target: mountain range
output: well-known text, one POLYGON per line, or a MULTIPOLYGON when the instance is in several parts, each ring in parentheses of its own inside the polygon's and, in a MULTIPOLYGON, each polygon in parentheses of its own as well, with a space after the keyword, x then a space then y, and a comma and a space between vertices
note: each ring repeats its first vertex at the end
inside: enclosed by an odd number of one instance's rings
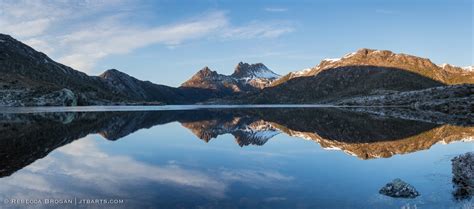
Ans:
POLYGON ((231 94, 233 93, 258 91, 271 85, 276 80, 280 78, 281 76, 268 69, 263 63, 251 64, 241 62, 237 64, 232 75, 223 75, 211 70, 207 67, 205 67, 192 76, 192 78, 184 82, 180 87, 190 87, 206 89, 210 89, 231 94))
MULTIPOLYGON (((231 75, 224 75, 205 67, 178 87, 171 87, 140 80, 114 69, 108 70, 98 76, 91 76, 54 61, 46 55, 7 35, 0 33, 0 106, 64 106, 87 105, 141 105, 214 103, 225 104, 279 104, 283 103, 296 104, 352 104, 355 98, 365 97, 369 96, 375 98, 407 92, 435 88, 440 97, 448 97, 456 95, 452 102, 462 105, 471 105, 474 80, 474 72, 471 67, 462 68, 446 64, 439 66, 427 59, 405 54, 398 54, 385 50, 361 49, 337 59, 325 59, 314 67, 280 76, 261 63, 251 64, 239 62, 231 75), (454 85, 463 87, 450 88, 449 95, 443 89, 454 85)), ((378 101, 378 104, 391 105, 391 100, 378 101)), ((421 92, 409 101, 419 102, 421 92)))

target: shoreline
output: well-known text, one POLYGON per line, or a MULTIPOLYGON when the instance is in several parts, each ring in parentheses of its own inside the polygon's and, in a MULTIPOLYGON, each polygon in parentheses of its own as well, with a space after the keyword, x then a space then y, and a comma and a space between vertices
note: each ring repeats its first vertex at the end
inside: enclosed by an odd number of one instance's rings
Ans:
POLYGON ((40 106, 18 107, 0 106, 0 113, 31 113, 54 112, 102 112, 125 111, 163 111, 186 110, 211 109, 250 109, 273 108, 408 108, 411 106, 402 106, 398 105, 390 106, 381 106, 341 105, 313 104, 260 104, 256 105, 252 104, 248 104, 244 105, 160 105, 156 106, 152 105, 108 105, 86 106, 40 106))

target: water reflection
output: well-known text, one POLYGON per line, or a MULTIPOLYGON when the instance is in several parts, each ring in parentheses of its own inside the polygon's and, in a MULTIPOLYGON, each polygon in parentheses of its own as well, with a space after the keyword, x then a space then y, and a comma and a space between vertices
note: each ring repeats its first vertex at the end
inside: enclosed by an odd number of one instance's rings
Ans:
MULTIPOLYGON (((0 197, 11 199, 40 199, 47 198, 68 199, 72 197, 77 198, 103 198, 118 197, 126 200, 127 205, 111 205, 110 208, 139 208, 144 207, 148 208, 153 205, 157 208, 177 206, 167 205, 166 199, 171 200, 182 197, 188 208, 195 201, 219 199, 227 198, 227 193, 232 184, 250 184, 254 187, 260 187, 273 188, 293 180, 292 176, 286 176, 276 171, 261 169, 234 169, 224 168, 210 169, 188 168, 172 162, 168 162, 162 165, 156 165, 142 162, 125 155, 110 155, 99 148, 94 138, 87 137, 73 142, 68 146, 57 149, 54 155, 39 160, 21 172, 3 181, 0 190, 0 197), (161 199, 153 199, 152 196, 159 196, 161 199)), ((60 205, 56 205, 57 208, 65 208, 60 205)))
POLYGON ((208 109, 169 111, 111 112, 75 112, 22 114, 8 113, 0 114, 0 129, 2 134, 0 138, 0 176, 8 176, 38 159, 44 157, 53 150, 77 139, 85 137, 90 134, 98 133, 108 140, 117 140, 141 129, 147 129, 154 126, 177 122, 189 130, 198 138, 207 142, 222 135, 231 134, 239 146, 263 145, 276 135, 283 134, 316 142, 326 149, 342 150, 346 153, 362 159, 385 158, 398 154, 404 154, 429 149, 433 144, 472 140, 474 133, 474 127, 467 124, 456 121, 451 124, 444 124, 382 116, 378 114, 368 114, 364 112, 332 108, 271 108, 269 109, 208 109))
MULTIPOLYGON (((154 111, 93 112, 5 113, 0 115, 0 198, 117 198, 127 200, 125 205, 110 205, 109 208, 292 208, 362 208, 409 207, 448 208, 458 204, 452 202, 452 192, 450 159, 458 154, 472 150, 472 144, 454 143, 446 146, 440 144, 472 140, 474 131, 469 118, 435 118, 434 122, 425 117, 414 117, 413 113, 400 111, 323 108, 268 108, 248 109, 197 109, 154 111), (378 189, 394 178, 401 178, 414 185, 421 194, 418 198, 409 200, 395 199, 379 195, 378 189), (341 151, 322 151, 318 145, 324 149, 341 151)), ((1 205, 2 208, 16 208, 16 205, 1 205)), ((471 202, 459 204, 470 208, 471 202)), ((66 208, 58 204, 56 208, 66 208)))

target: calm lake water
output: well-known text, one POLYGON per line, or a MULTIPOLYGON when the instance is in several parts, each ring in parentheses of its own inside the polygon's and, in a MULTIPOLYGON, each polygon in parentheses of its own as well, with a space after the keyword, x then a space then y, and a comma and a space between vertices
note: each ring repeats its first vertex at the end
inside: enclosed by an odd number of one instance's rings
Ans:
POLYGON ((159 107, 92 107, 70 108, 0 108, 0 200, 0 208, 254 208, 474 208, 473 198, 455 198, 452 180, 451 159, 456 156, 474 150, 474 125, 463 123, 435 123, 338 108, 306 106, 163 106, 159 107), (413 185, 422 195, 413 199, 393 198, 378 194, 379 189, 395 178, 399 178, 413 185), (115 203, 97 202, 96 199, 111 201, 115 203), (44 204, 54 200, 57 204, 44 204))

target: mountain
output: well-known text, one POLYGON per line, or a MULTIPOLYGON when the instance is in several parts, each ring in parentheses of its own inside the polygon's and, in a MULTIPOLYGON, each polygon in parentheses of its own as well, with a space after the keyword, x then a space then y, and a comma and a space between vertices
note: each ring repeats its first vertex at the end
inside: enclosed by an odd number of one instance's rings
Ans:
POLYGON ((246 91, 248 87, 229 76, 219 74, 215 71, 213 71, 207 67, 207 66, 200 70, 188 80, 181 84, 181 87, 191 88, 208 89, 216 91, 223 92, 226 94, 230 94, 236 92, 246 91))
POLYGON ((388 50, 379 50, 362 48, 355 52, 348 54, 341 58, 323 60, 320 64, 311 70, 308 75, 312 76, 316 75, 325 70, 349 66, 372 66, 402 69, 406 71, 415 73, 439 82, 449 85, 467 83, 474 83, 474 73, 467 72, 460 67, 457 67, 446 64, 442 66, 439 66, 430 61, 429 59, 400 53, 399 55, 388 50))
POLYGON ((188 80, 183 83, 181 87, 209 89, 229 94, 241 92, 248 92, 257 91, 270 85, 275 80, 281 76, 268 69, 263 63, 251 64, 240 62, 235 68, 233 74, 229 75, 224 75, 211 70, 207 66, 200 70, 188 80))
POLYGON ((305 69, 297 71, 294 71, 287 74, 273 81, 269 86, 276 86, 285 82, 291 79, 299 77, 309 76, 309 74, 312 69, 310 68, 305 68, 305 69))
POLYGON ((39 52, 7 35, 0 34, 0 84, 0 106, 64 106, 87 105, 126 104, 188 104, 221 97, 215 92, 198 88, 175 88, 139 80, 115 69, 109 70, 98 76, 91 76, 56 62, 44 54, 39 52))
POLYGON ((323 71, 341 67, 354 66, 373 66, 382 67, 403 69, 407 71, 416 73, 440 82, 451 85, 451 84, 474 83, 474 74, 471 72, 472 66, 464 67, 458 67, 446 64, 439 66, 433 63, 428 59, 405 54, 397 54, 387 50, 379 50, 363 48, 339 58, 324 59, 321 63, 310 70, 306 69, 302 71, 292 72, 283 76, 272 84, 271 86, 275 86, 283 83, 291 79, 299 77, 314 76, 323 71))
POLYGON ((242 82, 259 89, 262 89, 270 85, 270 84, 281 76, 268 69, 263 63, 250 64, 241 62, 235 67, 234 73, 229 77, 231 77, 242 82))
POLYGON ((205 89, 193 88, 176 88, 163 85, 155 84, 149 81, 145 81, 139 80, 115 69, 110 69, 98 76, 107 84, 114 94, 121 94, 133 101, 147 102, 148 103, 158 102, 170 104, 188 104, 206 100, 210 98, 220 97, 214 92, 205 89))
POLYGON ((287 75, 282 77, 288 80, 277 80, 277 84, 264 89, 260 92, 256 93, 251 96, 247 96, 243 99, 245 103, 329 103, 340 100, 358 96, 377 95, 389 92, 398 92, 418 90, 435 87, 457 84, 474 83, 474 72, 467 71, 461 68, 447 65, 443 68, 433 63, 428 59, 404 54, 398 54, 385 50, 362 49, 338 59, 328 59, 324 60, 317 66, 308 71, 301 73, 298 77, 287 75))
POLYGON ((50 105, 74 105, 72 104, 84 105, 98 103, 105 101, 120 101, 123 95, 111 93, 108 85, 101 81, 99 77, 90 76, 54 61, 44 54, 39 52, 7 35, 0 34, 0 72, 2 76, 0 78, 0 105, 18 106, 25 105, 33 105, 36 103, 40 105, 48 105, 48 103, 53 103, 50 105))

